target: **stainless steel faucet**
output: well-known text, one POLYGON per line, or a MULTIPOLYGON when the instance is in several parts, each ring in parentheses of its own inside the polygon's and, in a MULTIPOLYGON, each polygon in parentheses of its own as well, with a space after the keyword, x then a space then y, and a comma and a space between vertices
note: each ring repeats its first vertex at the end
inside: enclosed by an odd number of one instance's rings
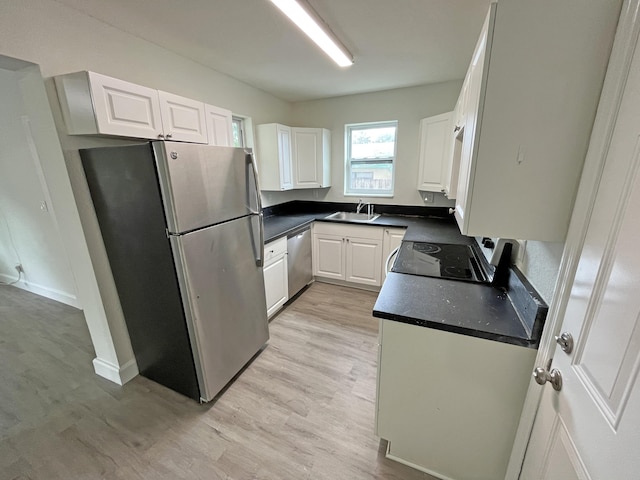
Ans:
POLYGON ((365 203, 362 199, 359 199, 359 202, 356 208, 356 213, 360 213, 364 206, 367 206, 367 213, 370 218, 373 214, 373 204, 369 203, 365 203))

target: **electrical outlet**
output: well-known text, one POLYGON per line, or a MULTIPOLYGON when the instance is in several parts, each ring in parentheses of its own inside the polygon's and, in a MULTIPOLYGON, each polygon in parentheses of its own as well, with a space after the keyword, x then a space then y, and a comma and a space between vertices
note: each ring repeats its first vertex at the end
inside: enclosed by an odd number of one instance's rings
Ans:
POLYGON ((432 192, 425 192, 424 195, 424 202, 427 203, 433 203, 434 201, 434 193, 432 192))
POLYGON ((24 270, 21 264, 17 264, 16 263, 15 268, 18 273, 24 273, 24 270))

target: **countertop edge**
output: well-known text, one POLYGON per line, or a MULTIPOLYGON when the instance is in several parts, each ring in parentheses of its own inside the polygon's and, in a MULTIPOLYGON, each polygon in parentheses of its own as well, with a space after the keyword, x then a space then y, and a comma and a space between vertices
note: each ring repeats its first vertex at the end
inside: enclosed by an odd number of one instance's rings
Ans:
POLYGON ((397 322, 458 334, 486 340, 499 342, 527 348, 537 349, 539 342, 538 340, 502 335, 489 332, 461 327, 444 323, 414 318, 390 313, 373 309, 373 315, 374 317, 397 322))

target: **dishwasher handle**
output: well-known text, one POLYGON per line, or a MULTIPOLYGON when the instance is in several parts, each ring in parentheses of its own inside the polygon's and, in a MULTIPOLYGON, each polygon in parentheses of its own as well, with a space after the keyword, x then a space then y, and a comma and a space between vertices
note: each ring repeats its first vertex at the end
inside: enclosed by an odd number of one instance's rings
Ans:
POLYGON ((386 260, 385 265, 385 271, 388 272, 390 271, 390 265, 397 254, 400 248, 400 246, 398 246, 390 253, 386 260))

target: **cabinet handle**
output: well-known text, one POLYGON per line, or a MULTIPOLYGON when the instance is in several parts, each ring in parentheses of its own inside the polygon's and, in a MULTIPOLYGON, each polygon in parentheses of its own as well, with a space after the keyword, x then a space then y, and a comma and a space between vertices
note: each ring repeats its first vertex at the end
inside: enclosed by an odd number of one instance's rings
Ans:
POLYGON ((167 139, 172 138, 172 134, 167 134, 166 137, 167 139))
POLYGON ((346 242, 349 243, 349 239, 347 237, 346 242))
POLYGON ((454 129, 454 133, 459 131, 461 128, 460 126, 456 126, 454 129))
POLYGON ((455 208, 449 208, 449 214, 454 214, 455 212, 455 208))
POLYGON ((158 136, 158 138, 162 139, 165 138, 164 134, 160 133, 158 136))

